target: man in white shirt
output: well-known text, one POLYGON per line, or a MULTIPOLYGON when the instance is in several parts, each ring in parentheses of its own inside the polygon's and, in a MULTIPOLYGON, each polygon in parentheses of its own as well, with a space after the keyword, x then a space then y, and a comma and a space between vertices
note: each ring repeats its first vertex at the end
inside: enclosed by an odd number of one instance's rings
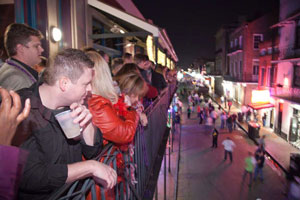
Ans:
POLYGON ((234 142, 228 137, 222 142, 223 147, 224 145, 225 155, 224 160, 225 162, 227 158, 227 154, 229 154, 231 163, 232 161, 232 152, 234 147, 236 146, 234 142))

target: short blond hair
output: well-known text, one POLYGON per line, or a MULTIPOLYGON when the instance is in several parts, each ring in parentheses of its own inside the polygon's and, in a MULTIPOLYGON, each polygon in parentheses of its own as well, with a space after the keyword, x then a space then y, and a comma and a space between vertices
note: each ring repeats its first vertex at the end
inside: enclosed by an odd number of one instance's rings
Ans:
POLYGON ((99 95, 111 101, 112 105, 118 102, 118 95, 114 87, 113 82, 111 75, 111 73, 108 65, 102 56, 98 53, 94 51, 87 51, 86 53, 89 58, 94 62, 94 67, 95 73, 94 77, 92 81, 92 90, 94 94, 99 95))
POLYGON ((49 62, 44 73, 43 74, 43 79, 45 83, 52 86, 61 76, 65 76, 69 78, 70 79, 72 83, 77 83, 78 79, 83 75, 84 69, 89 68, 93 69, 94 65, 94 64, 87 56, 83 51, 77 49, 73 49, 69 48, 62 51, 58 53, 57 54, 54 58, 49 59, 49 62))

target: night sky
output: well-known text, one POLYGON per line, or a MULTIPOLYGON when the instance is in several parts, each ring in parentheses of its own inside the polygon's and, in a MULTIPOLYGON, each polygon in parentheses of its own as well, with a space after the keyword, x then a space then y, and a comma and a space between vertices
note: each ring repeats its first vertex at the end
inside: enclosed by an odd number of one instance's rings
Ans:
POLYGON ((243 15, 246 16, 251 17, 273 10, 277 0, 132 0, 145 18, 153 20, 154 24, 167 30, 168 35, 172 43, 179 60, 179 66, 186 68, 197 58, 209 58, 214 59, 215 43, 215 34, 222 24, 228 24, 237 21, 239 16, 243 15))

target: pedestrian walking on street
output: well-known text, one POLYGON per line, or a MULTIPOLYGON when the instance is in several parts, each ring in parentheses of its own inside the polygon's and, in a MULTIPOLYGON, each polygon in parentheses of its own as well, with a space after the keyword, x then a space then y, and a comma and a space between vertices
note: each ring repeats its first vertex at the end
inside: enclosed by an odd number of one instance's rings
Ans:
POLYGON ((226 121, 228 129, 231 134, 232 130, 232 117, 228 114, 227 120, 226 121))
POLYGON ((197 116, 200 117, 201 107, 199 104, 197 107, 197 116))
POLYGON ((175 123, 175 134, 176 132, 179 133, 180 132, 181 118, 179 112, 176 112, 174 121, 175 123))
POLYGON ((236 145, 235 144, 230 138, 231 137, 227 137, 222 143, 222 144, 224 147, 225 153, 224 157, 224 161, 226 161, 227 157, 227 154, 229 154, 230 159, 231 163, 233 161, 233 157, 232 155, 233 149, 236 145))
POLYGON ((221 127, 219 128, 224 129, 225 127, 225 125, 227 117, 225 112, 222 112, 221 117, 221 127))
POLYGON ((251 111, 249 107, 248 106, 248 110, 246 114, 246 122, 250 121, 251 115, 251 111))
POLYGON ((264 135, 258 140, 258 145, 263 149, 261 150, 265 151, 265 139, 266 135, 264 135))
POLYGON ((217 112, 216 112, 214 107, 211 108, 210 117, 212 118, 213 122, 214 126, 216 121, 216 120, 218 117, 218 116, 217 112))
POLYGON ((204 117, 204 113, 202 109, 201 109, 199 114, 199 118, 200 118, 199 124, 202 124, 203 122, 204 117))
POLYGON ((212 134, 212 148, 217 148, 217 142, 219 133, 217 129, 214 129, 213 133, 212 134))
POLYGON ((254 172, 254 180, 255 182, 258 175, 260 176, 260 179, 263 183, 264 178, 263 177, 263 168, 265 159, 264 155, 264 151, 258 151, 256 155, 255 154, 256 158, 256 164, 254 172))
POLYGON ((189 107, 188 105, 187 111, 187 115, 188 119, 190 119, 191 111, 190 105, 189 107))
POLYGON ((243 176, 243 181, 244 181, 247 175, 248 173, 249 175, 249 185, 247 186, 251 187, 252 183, 252 178, 253 170, 255 163, 255 159, 252 154, 253 153, 249 151, 248 154, 248 155, 245 159, 245 168, 243 176))
POLYGON ((228 100, 228 109, 229 113, 232 105, 232 100, 228 100))
POLYGON ((231 115, 233 125, 233 129, 236 129, 236 125, 237 115, 238 114, 234 113, 231 115))

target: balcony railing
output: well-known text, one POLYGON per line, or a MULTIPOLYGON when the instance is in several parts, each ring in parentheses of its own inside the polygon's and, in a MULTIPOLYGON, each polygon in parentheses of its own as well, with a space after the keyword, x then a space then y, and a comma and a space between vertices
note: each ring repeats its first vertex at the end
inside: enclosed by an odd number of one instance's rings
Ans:
MULTIPOLYGON (((170 84, 152 104, 145 110, 148 120, 148 125, 144 128, 143 126, 139 125, 136 132, 134 142, 134 155, 130 154, 130 150, 121 151, 111 143, 105 146, 103 150, 95 159, 113 167, 118 172, 116 173, 126 181, 117 184, 114 188, 115 199, 152 199, 153 197, 155 186, 153 188, 153 182, 157 180, 161 163, 163 156, 161 152, 165 149, 169 132, 167 128, 168 110, 171 101, 176 90, 176 84, 170 84), (124 159, 124 165, 126 169, 122 171, 117 168, 117 156, 121 155, 124 159), (136 176, 132 176, 133 173, 136 176)), ((87 179, 76 181, 70 184, 66 184, 51 196, 50 200, 54 200, 58 199, 62 200, 67 199, 86 199, 86 195, 90 192, 92 200, 97 199, 96 188, 95 190, 96 184, 92 178, 87 178, 87 179)), ((105 200, 104 190, 102 187, 100 193, 101 200, 105 200)))
POLYGON ((258 75, 246 74, 244 75, 242 76, 244 77, 234 77, 230 75, 224 75, 224 80, 235 82, 258 82, 258 75))
POLYGON ((243 50, 243 47, 239 45, 234 47, 229 48, 229 51, 227 52, 232 53, 239 50, 243 50))
POLYGON ((284 48, 280 48, 279 51, 280 49, 279 57, 282 59, 286 59, 299 58, 300 56, 300 49, 296 49, 293 47, 288 47, 284 48))
POLYGON ((290 88, 284 87, 279 86, 281 87, 276 86, 278 87, 274 87, 270 88, 270 94, 273 96, 277 96, 289 98, 299 98, 300 96, 300 88, 296 88, 288 87, 290 88))

